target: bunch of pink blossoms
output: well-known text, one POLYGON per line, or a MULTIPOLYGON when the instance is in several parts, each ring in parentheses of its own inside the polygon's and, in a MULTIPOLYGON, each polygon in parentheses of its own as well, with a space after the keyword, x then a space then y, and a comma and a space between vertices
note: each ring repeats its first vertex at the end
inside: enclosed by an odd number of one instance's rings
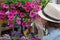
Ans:
POLYGON ((1 6, 2 9, 0 11, 0 19, 6 19, 6 17, 8 21, 9 20, 8 24, 11 28, 12 27, 14 26, 14 22, 15 22, 20 25, 24 26, 29 25, 27 26, 31 26, 31 21, 26 22, 26 21, 23 20, 23 22, 21 22, 21 18, 25 18, 26 16, 29 17, 27 20, 35 17, 36 16, 36 12, 40 11, 41 9, 40 5, 36 5, 35 3, 27 2, 23 5, 19 2, 15 5, 12 3, 8 5, 9 4, 2 3, 1 6), (23 11, 20 10, 24 9, 23 10, 23 11), (27 14, 28 12, 28 16, 27 14), (20 9, 21 8, 23 9, 20 9), (4 12, 4 10, 5 10, 5 11, 4 12), (22 23, 22 24, 21 25, 21 23, 22 23))

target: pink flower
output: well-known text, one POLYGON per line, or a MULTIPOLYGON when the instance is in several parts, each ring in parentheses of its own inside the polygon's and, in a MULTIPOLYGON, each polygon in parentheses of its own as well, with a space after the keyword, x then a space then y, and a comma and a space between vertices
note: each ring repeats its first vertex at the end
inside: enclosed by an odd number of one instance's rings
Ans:
POLYGON ((10 21, 14 20, 14 16, 10 16, 12 17, 8 17, 10 21))
POLYGON ((17 14, 21 13, 20 12, 20 10, 17 10, 17 14))
POLYGON ((25 6, 26 5, 25 11, 26 9, 26 12, 29 12, 30 11, 32 7, 31 8, 31 3, 30 2, 26 2, 25 6))
POLYGON ((31 8, 30 6, 22 5, 22 8, 26 10, 26 12, 29 12, 31 8))
POLYGON ((3 19, 7 16, 4 14, 2 14, 0 15, 1 19, 3 19))
POLYGON ((29 22, 28 21, 27 26, 31 26, 31 22, 29 22))
POLYGON ((36 13, 32 11, 31 11, 29 15, 31 18, 35 17, 36 13))
POLYGON ((14 16, 14 14, 9 11, 8 16, 9 17, 14 16))
POLYGON ((14 25, 14 23, 12 22, 8 22, 9 27, 13 27, 14 25))
POLYGON ((36 7, 37 12, 38 11, 42 10, 41 9, 41 8, 38 4, 36 7))
POLYGON ((23 17, 25 16, 23 12, 21 12, 20 15, 20 17, 24 18, 23 17))
POLYGON ((21 24, 20 18, 17 18, 16 20, 17 24, 21 24))
POLYGON ((12 8, 15 8, 15 5, 14 4, 10 4, 11 9, 12 8))
POLYGON ((21 5, 20 1, 19 3, 18 1, 17 6, 20 7, 21 5))
POLYGON ((5 10, 0 10, 0 19, 4 19, 6 16, 6 15, 4 11, 5 10))
POLYGON ((3 3, 1 4, 2 8, 9 8, 9 5, 3 3))
POLYGON ((13 15, 17 14, 17 10, 10 10, 10 13, 15 14, 13 15))
POLYGON ((26 5, 22 5, 22 8, 25 9, 26 9, 27 6, 26 5))
POLYGON ((31 5, 31 2, 26 2, 25 6, 26 5, 27 6, 31 5))
POLYGON ((8 17, 14 16, 14 14, 10 13, 9 12, 8 17))
POLYGON ((26 26, 26 22, 24 22, 26 21, 22 22, 22 26, 25 27, 26 26))
POLYGON ((36 4, 32 3, 31 6, 31 8, 35 8, 36 6, 36 4))
POLYGON ((31 8, 29 7, 27 7, 25 8, 26 12, 29 12, 31 8))
POLYGON ((11 13, 8 14, 8 18, 10 21, 14 20, 14 15, 11 13))

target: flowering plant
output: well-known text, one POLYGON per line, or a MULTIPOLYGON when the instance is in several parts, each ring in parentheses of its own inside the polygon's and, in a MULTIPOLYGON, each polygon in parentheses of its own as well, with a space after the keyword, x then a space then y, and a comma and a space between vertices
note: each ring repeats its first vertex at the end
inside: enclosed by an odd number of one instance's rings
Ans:
POLYGON ((31 18, 32 20, 35 16, 37 11, 38 12, 41 8, 40 9, 40 5, 36 5, 35 3, 31 2, 26 2, 23 4, 19 1, 15 0, 18 1, 16 3, 12 2, 12 0, 11 1, 7 3, 6 1, 6 3, 2 3, 1 5, 0 14, 0 19, 7 19, 8 21, 8 23, 9 27, 13 27, 14 25, 14 23, 16 23, 25 27, 26 26, 31 26, 31 18), (22 18, 22 23, 21 21, 22 18))
MULTIPOLYGON (((14 27, 15 25, 16 24, 20 26, 22 30, 20 31, 23 31, 23 28, 31 26, 32 20, 36 17, 37 13, 37 12, 41 10, 40 3, 40 1, 43 5, 41 6, 44 6, 43 2, 44 4, 45 2, 44 2, 41 0, 42 1, 38 0, 39 1, 35 0, 33 3, 32 0, 7 0, 3 3, 1 3, 0 10, 0 20, 6 20, 4 19, 8 20, 7 25, 10 27, 14 27), (40 5, 37 5, 38 4, 40 5)), ((11 33, 13 37, 14 36, 15 36, 14 39, 18 36, 16 35, 19 34, 18 37, 21 37, 19 35, 21 34, 19 30, 19 32, 17 31, 18 32, 15 31, 11 33)), ((32 40, 34 39, 35 40, 34 38, 29 39, 32 40)), ((46 4, 47 4, 48 3, 46 3, 46 4)), ((19 28, 19 27, 18 26, 18 28, 19 28)))
MULTIPOLYGON (((16 0, 7 0, 3 3, 1 3, 1 4, 0 8, 1 6, 0 13, 0 20, 5 20, 5 19, 9 21, 7 23, 8 27, 12 28, 17 26, 14 25, 16 24, 21 27, 18 27, 18 30, 20 30, 21 28, 21 33, 23 33, 24 28, 27 27, 31 26, 32 22, 32 18, 33 20, 36 16, 37 12, 41 10, 41 9, 40 5, 38 5, 34 2, 29 1, 27 0, 28 1, 16 0)), ((15 36, 15 35, 14 34, 14 36, 15 36)), ((19 31, 19 32, 20 32, 20 31, 19 31)))

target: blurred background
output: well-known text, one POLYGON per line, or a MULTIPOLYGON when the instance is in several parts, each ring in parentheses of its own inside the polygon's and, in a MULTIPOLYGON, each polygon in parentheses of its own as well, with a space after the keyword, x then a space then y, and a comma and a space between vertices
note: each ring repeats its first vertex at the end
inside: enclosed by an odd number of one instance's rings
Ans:
POLYGON ((50 2, 56 3, 60 4, 60 0, 51 0, 50 2))

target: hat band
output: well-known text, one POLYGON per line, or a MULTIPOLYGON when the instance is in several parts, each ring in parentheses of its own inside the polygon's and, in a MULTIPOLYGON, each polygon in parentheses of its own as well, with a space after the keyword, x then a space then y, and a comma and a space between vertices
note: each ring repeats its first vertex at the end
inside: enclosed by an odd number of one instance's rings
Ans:
POLYGON ((60 20, 54 18, 48 15, 43 11, 45 10, 42 10, 43 15, 50 19, 51 19, 55 21, 60 21, 60 20))

